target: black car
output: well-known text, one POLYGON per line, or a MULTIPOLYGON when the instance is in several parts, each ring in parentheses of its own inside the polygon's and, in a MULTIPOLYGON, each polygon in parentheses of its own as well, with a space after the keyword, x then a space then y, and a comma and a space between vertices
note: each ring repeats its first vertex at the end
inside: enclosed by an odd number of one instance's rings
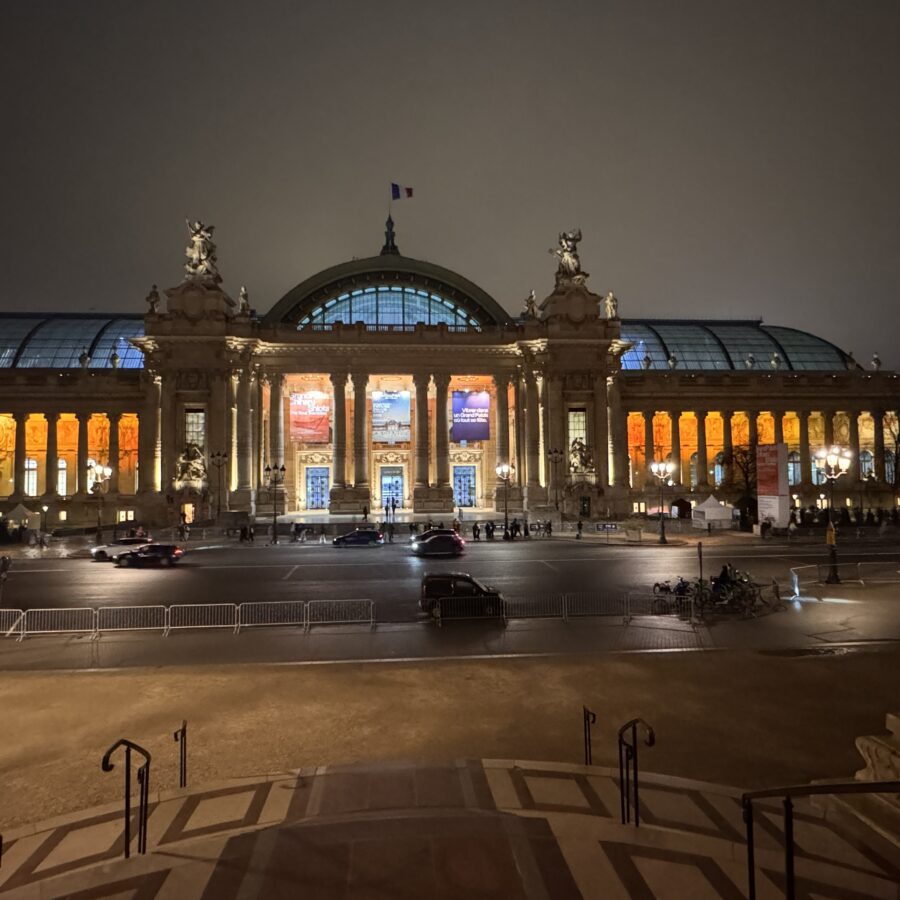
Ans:
POLYGON ((426 541, 430 538, 437 535, 455 535, 456 533, 453 529, 441 528, 433 528, 425 531, 421 534, 415 534, 411 536, 410 541, 413 545, 426 541))
POLYGON ((418 556, 459 556, 465 552, 465 541, 457 534, 452 532, 448 534, 435 534, 425 539, 412 543, 412 552, 418 556))
POLYGON ((373 528, 358 528, 352 531, 334 538, 332 543, 335 547, 354 546, 375 546, 384 544, 384 536, 382 532, 373 528))
POLYGON ((154 543, 141 546, 120 555, 116 558, 116 565, 120 567, 148 567, 152 566, 169 567, 173 566, 184 556, 184 550, 179 546, 172 544, 154 543))
POLYGON ((436 616, 439 607, 441 618, 452 617, 479 618, 503 616, 503 598, 497 589, 484 585, 469 574, 456 572, 428 574, 422 578, 419 604, 422 611, 436 616))

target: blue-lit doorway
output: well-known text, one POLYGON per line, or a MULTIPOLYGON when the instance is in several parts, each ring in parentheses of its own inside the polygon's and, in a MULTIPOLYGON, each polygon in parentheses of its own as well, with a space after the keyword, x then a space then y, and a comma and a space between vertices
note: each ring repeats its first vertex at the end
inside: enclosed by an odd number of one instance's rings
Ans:
POLYGON ((453 476, 454 502, 455 507, 476 507, 476 467, 467 465, 454 466, 453 476))
POLYGON ((403 468, 399 466, 382 466, 380 470, 381 500, 381 505, 390 509, 403 507, 404 489, 403 468))
POLYGON ((327 509, 329 500, 329 485, 330 471, 328 467, 306 467, 306 502, 307 509, 327 509))

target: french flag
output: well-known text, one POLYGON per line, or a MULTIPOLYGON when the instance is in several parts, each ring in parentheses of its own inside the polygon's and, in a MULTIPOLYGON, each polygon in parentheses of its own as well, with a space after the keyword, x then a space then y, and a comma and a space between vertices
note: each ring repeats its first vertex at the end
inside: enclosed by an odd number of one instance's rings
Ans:
POLYGON ((395 183, 391 183, 391 196, 392 200, 398 200, 404 198, 413 198, 413 187, 403 187, 395 183))

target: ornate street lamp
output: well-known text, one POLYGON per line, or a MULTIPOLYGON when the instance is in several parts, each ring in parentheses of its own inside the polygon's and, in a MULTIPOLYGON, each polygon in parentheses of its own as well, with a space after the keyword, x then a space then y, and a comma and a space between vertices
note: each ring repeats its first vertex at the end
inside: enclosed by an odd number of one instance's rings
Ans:
POLYGON ((498 478, 504 485, 504 531, 506 536, 509 532, 508 506, 510 482, 515 470, 514 466, 506 463, 502 463, 496 467, 496 474, 498 478))
POLYGON ((848 471, 852 463, 853 455, 849 449, 835 445, 831 447, 823 447, 815 454, 815 462, 818 472, 830 483, 829 518, 826 534, 826 542, 829 548, 830 566, 826 582, 832 584, 840 583, 838 568, 836 544, 836 533, 834 519, 834 486, 837 479, 848 471))
POLYGON ((46 532, 46 519, 49 508, 49 506, 45 504, 41 506, 41 530, 42 534, 46 532))
POLYGON ((111 467, 94 463, 89 468, 89 472, 93 478, 92 491, 96 496, 98 501, 97 512, 96 539, 98 544, 102 543, 102 521, 103 495, 104 487, 108 482, 112 473, 111 467))
POLYGON ((548 452, 548 460, 553 468, 554 478, 555 506, 556 510, 559 511, 559 485, 558 468, 560 463, 566 458, 566 454, 562 450, 556 449, 550 449, 548 452))
POLYGON ((217 451, 210 456, 210 460, 217 470, 217 522, 221 519, 222 504, 223 484, 222 480, 224 467, 228 460, 228 454, 223 451, 217 451))
POLYGON ((659 544, 667 544, 665 532, 665 520, 663 506, 663 496, 664 486, 671 478, 676 469, 676 464, 670 460, 654 460, 650 466, 650 471, 659 481, 660 490, 659 507, 659 516, 660 520, 659 539, 659 544))
POLYGON ((264 470, 268 485, 269 493, 272 498, 273 508, 272 537, 271 544, 278 544, 277 527, 277 489, 284 481, 286 469, 284 465, 278 466, 274 463, 271 465, 267 465, 264 470))

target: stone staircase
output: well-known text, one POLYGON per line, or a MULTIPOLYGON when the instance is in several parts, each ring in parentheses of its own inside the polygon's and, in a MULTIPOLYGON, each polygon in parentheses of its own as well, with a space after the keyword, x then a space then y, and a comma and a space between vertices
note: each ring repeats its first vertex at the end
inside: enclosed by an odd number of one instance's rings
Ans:
MULTIPOLYGON (((443 764, 410 763, 318 767, 150 796, 148 855, 123 860, 123 826, 121 805, 103 807, 7 834, 0 876, 2 898, 136 898, 210 898, 346 898, 553 898, 730 898, 746 898, 746 857, 739 791, 729 787, 649 774, 641 775, 641 828, 619 824, 618 772, 601 767, 512 760, 464 760, 443 764)), ((894 841, 831 800, 820 807, 798 802, 795 807, 797 898, 900 898, 900 850, 894 841)), ((757 896, 762 900, 784 896, 781 804, 764 802, 756 806, 757 896)))

